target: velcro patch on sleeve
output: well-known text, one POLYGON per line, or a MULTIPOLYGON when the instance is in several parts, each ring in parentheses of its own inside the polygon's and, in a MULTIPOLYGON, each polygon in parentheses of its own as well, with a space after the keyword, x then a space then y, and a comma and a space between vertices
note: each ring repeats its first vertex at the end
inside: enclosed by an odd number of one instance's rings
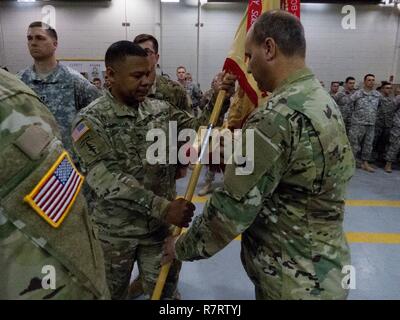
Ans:
POLYGON ((30 125, 25 131, 14 143, 18 148, 22 151, 32 160, 37 160, 41 158, 42 152, 50 142, 51 138, 49 134, 43 129, 39 126, 35 125, 30 125))
POLYGON ((54 228, 58 228, 65 219, 76 199, 78 195, 84 180, 83 176, 77 170, 67 152, 64 151, 55 162, 47 173, 42 177, 38 183, 30 193, 24 197, 24 201, 28 203, 42 218, 54 228))
POLYGON ((72 133, 72 137, 75 143, 76 142, 84 135, 84 134, 90 130, 90 128, 82 121, 76 126, 72 133))
POLYGON ((265 118, 258 122, 258 124, 253 123, 250 129, 254 131, 254 140, 243 138, 244 145, 243 143, 242 150, 247 150, 247 146, 244 144, 250 144, 248 150, 253 154, 247 155, 245 163, 241 165, 235 164, 226 166, 224 177, 224 187, 230 194, 234 198, 239 201, 251 190, 266 173, 271 171, 275 167, 275 163, 284 151, 281 146, 282 135, 281 135, 276 127, 277 126, 276 119, 265 118), (247 167, 247 169, 243 170, 243 166, 247 167))

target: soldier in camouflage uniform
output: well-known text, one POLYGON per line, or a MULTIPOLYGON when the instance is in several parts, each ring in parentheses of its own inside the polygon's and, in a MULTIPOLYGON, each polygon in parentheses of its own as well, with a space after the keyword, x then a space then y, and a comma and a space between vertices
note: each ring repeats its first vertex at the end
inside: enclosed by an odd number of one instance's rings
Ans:
POLYGON ((202 94, 199 87, 196 85, 192 83, 192 78, 190 74, 186 72, 186 68, 183 66, 179 66, 176 70, 177 77, 177 81, 185 90, 189 101, 189 105, 191 110, 191 113, 197 116, 197 109, 199 106, 202 94))
POLYGON ((396 87, 394 97, 394 102, 397 110, 398 107, 400 107, 400 87, 396 87))
POLYGON ((333 97, 339 107, 344 122, 346 127, 346 132, 348 135, 350 127, 351 123, 351 116, 354 105, 353 101, 350 98, 353 93, 354 93, 355 85, 355 78, 351 77, 347 77, 345 83, 345 85, 344 90, 337 92, 333 97))
POLYGON ((211 100, 213 96, 215 91, 215 87, 217 79, 217 77, 214 77, 211 83, 211 88, 205 92, 202 96, 200 100, 199 106, 200 110, 202 110, 208 105, 211 100))
MULTIPOLYGON (((174 108, 191 113, 192 111, 189 105, 189 100, 185 90, 179 83, 168 79, 163 76, 157 75, 153 84, 149 92, 148 97, 163 101, 169 102, 174 108)), ((151 64, 155 69, 159 61, 158 42, 153 35, 146 34, 141 34, 136 36, 133 42, 142 47, 147 53, 151 64)), ((202 101, 203 105, 200 107, 205 110, 206 115, 202 116, 198 123, 207 124, 207 117, 209 117, 209 113, 207 113, 207 109, 215 96, 215 88, 209 91, 208 99, 202 101)), ((143 293, 142 287, 138 276, 130 286, 129 293, 130 297, 136 297, 143 293)), ((176 173, 175 178, 177 179, 185 177, 187 172, 187 166, 183 165, 176 165, 176 173)), ((174 184, 170 186, 170 190, 176 190, 176 185, 174 184)), ((217 84, 218 79, 217 75, 214 79, 217 84)), ((227 106, 225 103, 225 109, 227 106)))
POLYGON ((381 92, 382 96, 378 112, 375 127, 374 149, 374 153, 377 160, 383 160, 385 152, 388 147, 391 129, 393 121, 393 117, 395 112, 396 107, 394 99, 391 95, 392 95, 392 86, 390 82, 382 81, 381 92))
MULTIPOLYGON (((190 113, 191 111, 187 94, 184 88, 180 84, 161 75, 156 75, 155 80, 149 92, 148 97, 168 102, 178 109, 190 113)), ((159 54, 158 49, 159 47, 157 39, 153 36, 149 34, 138 34, 132 42, 143 48, 147 53, 151 65, 154 69, 153 72, 155 72, 159 59, 159 54)), ((143 287, 140 280, 140 276, 138 276, 130 286, 129 291, 129 297, 134 298, 143 294, 143 287)), ((176 178, 180 178, 186 176, 187 168, 186 166, 177 166, 176 178)), ((176 185, 172 184, 170 190, 176 190, 176 185)))
POLYGON ((168 238, 164 247, 163 263, 169 262, 175 256, 183 262, 207 258, 213 255, 242 233, 242 262, 250 278, 255 285, 257 299, 345 299, 348 291, 342 287, 342 268, 350 263, 350 254, 343 227, 346 186, 354 172, 354 159, 341 116, 336 104, 305 65, 305 41, 303 28, 299 20, 291 14, 281 11, 271 11, 260 16, 247 35, 246 52, 249 57, 249 67, 260 88, 272 92, 269 102, 251 115, 244 126, 245 130, 254 129, 254 160, 254 171, 249 175, 236 175, 235 170, 239 168, 234 165, 227 165, 224 178, 224 188, 216 190, 206 204, 202 215, 196 218, 189 230, 177 239, 168 238), (282 35, 283 30, 290 30, 290 36, 282 35))
POLYGON ((27 35, 28 45, 30 53, 34 60, 34 65, 19 72, 18 77, 36 93, 53 114, 59 126, 63 143, 69 152, 73 151, 70 136, 71 128, 71 124, 78 110, 82 109, 102 94, 99 90, 80 74, 76 71, 66 66, 61 65, 56 61, 55 54, 57 47, 57 32, 49 26, 41 22, 34 22, 29 26, 27 35))
POLYGON ((339 89, 340 85, 338 81, 335 81, 331 82, 331 85, 329 94, 330 94, 332 98, 335 98, 335 96, 339 91, 339 89))
POLYGON ((374 172, 375 170, 370 166, 368 162, 371 161, 375 130, 375 126, 378 108, 382 97, 380 93, 373 89, 375 82, 375 76, 371 74, 367 74, 364 78, 364 88, 355 92, 350 96, 350 100, 354 103, 354 107, 351 119, 351 125, 349 133, 349 138, 353 151, 354 157, 356 157, 361 150, 361 168, 369 172, 374 172))
POLYGON ((193 83, 192 75, 190 73, 186 73, 185 80, 185 85, 186 91, 191 100, 191 104, 193 111, 194 114, 197 118, 199 111, 199 107, 202 96, 202 93, 198 84, 193 83))
POLYGON ((392 129, 391 127, 389 145, 385 158, 386 162, 385 169, 386 172, 391 173, 392 171, 392 163, 397 161, 399 155, 400 149, 400 108, 397 104, 397 109, 394 115, 393 120, 392 129))
MULTIPOLYGON (((188 97, 184 88, 177 82, 171 80, 165 77, 166 76, 157 75, 154 83, 149 93, 149 97, 168 102, 177 108, 184 111, 191 113, 191 109, 189 103, 188 97)), ((140 34, 136 36, 133 42, 137 44, 143 48, 147 53, 149 57, 152 67, 156 68, 159 60, 158 43, 157 39, 153 36, 148 34, 140 34)))
MULTIPOLYGON (((73 125, 74 147, 87 176, 88 185, 96 192, 96 202, 93 216, 100 230, 100 236, 105 254, 107 278, 113 299, 121 299, 126 297, 133 265, 137 260, 146 296, 151 294, 160 270, 161 248, 165 237, 170 234, 170 225, 187 226, 193 214, 194 206, 183 199, 173 200, 176 196, 175 184, 176 166, 167 164, 150 165, 148 161, 147 150, 153 143, 145 139, 149 129, 161 129, 169 137, 169 121, 177 121, 178 129, 187 128, 196 128, 203 119, 195 119, 185 112, 177 109, 167 102, 146 98, 147 94, 154 79, 151 66, 145 51, 140 46, 127 41, 121 41, 111 45, 106 54, 107 74, 111 83, 111 91, 78 113, 73 125)), ((177 274, 172 272, 166 284, 165 298, 175 298, 177 274)), ((204 117, 209 117, 211 110, 207 110, 204 117)), ((166 155, 169 148, 165 145, 166 155)))
POLYGON ((49 111, 40 101, 36 94, 14 76, 0 69, 0 240, 0 299, 103 299, 109 297, 105 276, 103 254, 94 229, 89 219, 85 200, 79 193, 67 215, 59 227, 55 229, 43 219, 24 201, 24 197, 31 192, 50 169, 62 153, 63 149, 56 121, 49 111), (55 288, 44 286, 49 284, 46 279, 48 267, 53 268, 55 288))
POLYGON ((176 82, 166 78, 166 77, 157 74, 154 84, 151 89, 149 93, 149 97, 168 102, 173 105, 179 109, 191 113, 188 97, 184 89, 176 82))

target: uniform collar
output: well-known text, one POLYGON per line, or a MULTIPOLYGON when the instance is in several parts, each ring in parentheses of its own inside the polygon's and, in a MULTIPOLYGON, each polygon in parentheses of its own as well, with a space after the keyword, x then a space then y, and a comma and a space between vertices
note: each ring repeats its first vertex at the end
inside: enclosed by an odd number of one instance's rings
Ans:
POLYGON ((280 86, 273 91, 272 96, 278 95, 280 93, 284 91, 292 84, 296 82, 297 82, 312 78, 314 77, 314 75, 310 69, 306 67, 294 72, 287 77, 280 85, 280 86))
POLYGON ((381 95, 378 91, 374 89, 370 91, 366 91, 365 88, 360 89, 362 90, 362 92, 366 95, 370 95, 379 96, 381 95))
POLYGON ((149 91, 148 96, 153 97, 154 97, 156 93, 159 80, 158 76, 156 76, 155 80, 152 86, 149 91))
POLYGON ((41 79, 36 71, 33 64, 30 68, 30 70, 31 76, 33 81, 36 81, 44 83, 56 83, 60 81, 62 79, 60 79, 64 73, 65 72, 63 68, 60 64, 58 62, 56 67, 45 79, 41 79))
POLYGON ((155 112, 152 112, 154 107, 148 102, 151 100, 146 98, 143 102, 139 104, 138 112, 139 116, 139 120, 143 120, 150 116, 150 115, 155 112))
POLYGON ((138 112, 136 108, 127 106, 128 105, 122 104, 116 100, 109 90, 107 90, 105 94, 105 95, 112 103, 113 108, 116 115, 120 117, 129 116, 137 118, 138 112))

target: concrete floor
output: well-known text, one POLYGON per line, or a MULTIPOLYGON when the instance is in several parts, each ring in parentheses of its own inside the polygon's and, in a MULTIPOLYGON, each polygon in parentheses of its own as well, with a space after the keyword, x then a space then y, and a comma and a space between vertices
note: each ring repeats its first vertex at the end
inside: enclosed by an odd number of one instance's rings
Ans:
MULTIPOLYGON (((385 173, 381 168, 373 174, 358 170, 351 182, 348 191, 349 204, 346 208, 345 225, 345 230, 348 234, 351 249, 352 263, 356 271, 356 289, 350 291, 349 299, 400 299, 400 171, 396 170, 391 174, 385 173)), ((223 250, 210 259, 201 261, 184 263, 182 269, 179 287, 183 299, 255 299, 253 286, 242 267, 239 256, 240 248, 240 241, 234 241, 223 250)), ((188 177, 178 181, 178 194, 183 196, 187 183, 188 177)), ((196 214, 201 213, 204 205, 204 199, 194 198, 199 201, 196 204, 196 214)), ((221 184, 221 176, 216 176, 217 186, 221 184)), ((203 171, 198 188, 203 185, 203 171)))

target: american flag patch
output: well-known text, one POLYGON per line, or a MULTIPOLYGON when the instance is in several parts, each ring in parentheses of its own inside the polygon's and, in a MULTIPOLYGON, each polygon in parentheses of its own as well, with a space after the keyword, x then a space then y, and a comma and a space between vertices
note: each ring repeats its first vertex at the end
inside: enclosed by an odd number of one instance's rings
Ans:
POLYGON ((32 208, 54 228, 58 228, 66 217, 78 194, 82 185, 84 178, 75 167, 70 158, 67 152, 64 151, 53 165, 29 195, 25 196, 24 200, 29 203, 32 208))
POLYGON ((80 122, 73 131, 72 133, 72 137, 75 143, 77 141, 83 136, 83 134, 90 130, 90 128, 86 126, 87 125, 83 122, 80 122))

